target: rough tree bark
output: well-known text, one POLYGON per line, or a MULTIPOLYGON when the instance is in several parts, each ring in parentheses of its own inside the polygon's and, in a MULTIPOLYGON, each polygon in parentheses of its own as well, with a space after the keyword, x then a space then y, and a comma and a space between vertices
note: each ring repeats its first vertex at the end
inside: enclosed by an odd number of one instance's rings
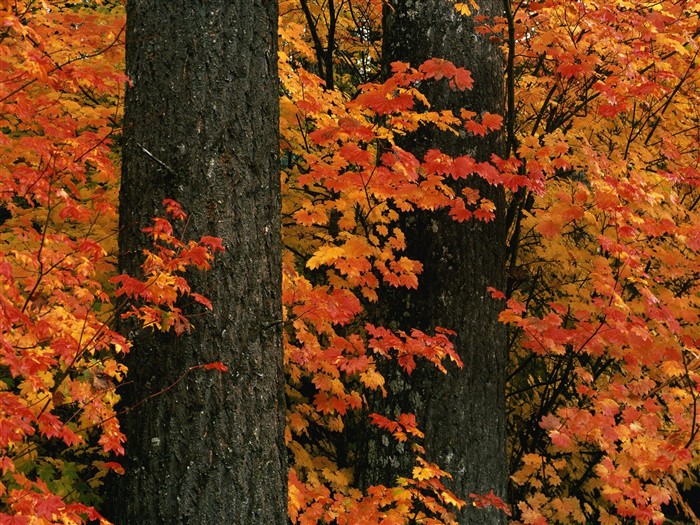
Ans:
POLYGON ((281 334, 280 186, 278 157, 277 2, 270 0, 172 0, 129 0, 127 7, 127 71, 133 84, 127 91, 124 127, 122 187, 120 197, 120 270, 137 274, 146 240, 140 230, 162 211, 162 198, 175 198, 190 215, 185 236, 197 239, 201 234, 222 237, 226 250, 209 273, 193 273, 189 278, 193 290, 211 298, 214 312, 196 316, 194 332, 181 338, 140 329, 129 333, 134 346, 127 360, 130 372, 122 400, 126 408, 169 386, 193 365, 223 360, 229 367, 229 373, 197 371, 163 394, 149 400, 125 416, 123 426, 128 438, 124 476, 109 489, 105 513, 118 525, 181 524, 286 525, 286 452, 284 444, 284 383, 281 334))
MULTIPOLYGON (((464 363, 462 370, 451 367, 446 377, 424 364, 410 376, 396 371, 389 373, 387 398, 379 400, 375 408, 394 416, 406 411, 414 411, 426 434, 425 445, 429 460, 437 462, 455 477, 450 485, 460 497, 492 490, 505 498, 507 480, 505 398, 506 347, 504 330, 497 320, 501 305, 486 293, 488 285, 502 290, 505 282, 505 253, 506 239, 503 190, 488 185, 482 180, 473 179, 466 182, 497 204, 496 219, 488 224, 475 221, 456 223, 445 213, 419 213, 406 218, 403 225, 408 245, 408 255, 425 263, 418 290, 409 292, 402 290, 387 292, 380 298, 378 320, 389 327, 407 330, 413 327, 428 331, 437 325, 457 331, 456 348, 464 363)), ((384 62, 387 67, 393 61, 409 62, 416 67, 429 58, 445 58, 471 71, 475 81, 474 90, 465 93, 451 90, 444 83, 425 86, 432 109, 451 109, 459 115, 459 108, 502 114, 504 102, 503 76, 504 66, 500 51, 484 36, 476 34, 472 20, 459 16, 449 0, 390 0, 385 8, 384 33, 384 62)), ((482 138, 457 137, 431 128, 409 138, 400 145, 420 157, 431 147, 453 155, 471 154, 479 160, 487 160, 502 149, 498 133, 482 138)), ((363 484, 390 483, 396 475, 411 475, 406 453, 385 438, 376 436, 366 444, 366 462, 360 475, 363 484)), ((476 509, 468 505, 459 515, 460 524, 505 524, 505 516, 501 511, 476 509)), ((478 14, 499 15, 500 0, 480 0, 478 14)))

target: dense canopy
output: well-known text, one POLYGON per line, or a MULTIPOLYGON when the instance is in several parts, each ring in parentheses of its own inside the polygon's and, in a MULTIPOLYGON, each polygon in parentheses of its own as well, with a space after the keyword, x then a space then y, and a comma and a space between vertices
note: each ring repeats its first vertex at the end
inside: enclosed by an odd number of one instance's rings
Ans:
MULTIPOLYGON (((663 523, 665 519, 698 522, 691 491, 697 490, 700 377, 700 113, 700 2, 693 0, 505 1, 500 16, 486 16, 475 1, 454 3, 454 14, 500 49, 505 89, 504 113, 432 108, 426 92, 478 90, 468 64, 453 63, 438 55, 420 63, 386 62, 382 55, 383 18, 396 0, 279 0, 280 164, 282 187, 283 289, 283 328, 287 384, 286 441, 290 457, 288 511, 292 523, 450 524, 462 505, 500 508, 515 523, 663 523), (432 367, 448 374, 462 365, 453 330, 424 320, 429 329, 381 325, 382 298, 393 291, 421 287, 422 261, 408 256, 406 224, 417 213, 445 214, 457 222, 490 223, 501 210, 507 226, 505 286, 483 288, 482 299, 503 305, 499 320, 508 327, 507 405, 509 485, 507 494, 453 492, 448 471, 428 459, 421 422, 409 407, 400 413, 381 413, 388 366, 407 376, 432 367), (372 432, 394 441, 413 466, 386 486, 359 483, 357 435, 372 432), (404 147, 425 132, 499 143, 490 158, 475 158, 473 151, 445 152, 429 143, 419 151, 404 147), (479 187, 505 191, 504 204, 487 197, 479 187)), ((209 300, 187 284, 186 273, 208 270, 222 246, 215 236, 188 238, 188 210, 168 199, 147 233, 152 242, 139 276, 117 275, 117 204, 125 75, 123 71, 124 11, 120 2, 0 1, 0 489, 0 524, 86 523, 100 519, 101 486, 108 471, 121 471, 117 456, 124 451, 118 416, 119 386, 128 376, 120 357, 130 349, 130 337, 115 330, 117 317, 132 316, 148 328, 187 335, 208 312, 209 300)), ((231 374, 237 363, 202 362, 186 374, 231 374)), ((177 383, 152 395, 166 395, 177 383)))

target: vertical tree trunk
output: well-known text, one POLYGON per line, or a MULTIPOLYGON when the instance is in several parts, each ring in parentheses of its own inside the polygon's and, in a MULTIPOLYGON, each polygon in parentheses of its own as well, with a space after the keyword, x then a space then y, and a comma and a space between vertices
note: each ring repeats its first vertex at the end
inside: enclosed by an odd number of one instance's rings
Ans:
POLYGON ((223 360, 229 367, 229 373, 197 371, 165 393, 147 401, 125 416, 123 426, 128 437, 125 475, 109 490, 106 514, 119 525, 151 524, 254 525, 286 524, 286 452, 284 444, 284 384, 280 323, 281 316, 280 195, 278 152, 277 2, 270 0, 172 0, 129 0, 127 7, 127 71, 133 84, 127 92, 124 128, 123 177, 120 198, 120 270, 137 274, 145 239, 141 231, 161 209, 164 196, 178 200, 190 215, 185 234, 189 239, 205 235, 222 237, 226 250, 209 273, 190 275, 193 290, 211 298, 213 310, 194 319, 195 332, 182 337, 133 329, 133 349, 126 362, 130 371, 123 398, 126 408, 171 385, 193 365, 223 360))
MULTIPOLYGON (((406 218, 403 226, 410 256, 425 263, 417 291, 400 290, 386 293, 380 300, 379 320, 391 327, 407 330, 413 327, 425 330, 440 326, 457 331, 456 348, 464 363, 462 370, 452 366, 447 377, 425 366, 410 376, 400 372, 391 373, 387 386, 389 393, 378 405, 394 417, 403 411, 415 411, 426 436, 425 443, 429 459, 438 463, 455 477, 451 486, 462 498, 473 492, 484 493, 493 490, 504 498, 507 480, 505 398, 506 347, 504 330, 497 320, 501 305, 486 294, 487 285, 502 289, 505 281, 505 230, 503 190, 474 179, 466 182, 497 204, 496 219, 488 224, 476 221, 456 223, 445 213, 420 213, 406 218)), ((466 93, 450 90, 444 83, 427 86, 427 95, 433 109, 451 109, 458 114, 460 107, 479 112, 503 113, 503 61, 500 51, 484 36, 475 33, 473 22, 456 14, 452 2, 445 0, 391 0, 385 8, 384 37, 384 64, 402 60, 416 67, 429 58, 445 58, 471 71, 475 81, 474 89, 466 93)), ((400 145, 420 157, 431 147, 453 155, 471 154, 480 161, 501 150, 501 140, 497 133, 483 138, 458 137, 431 129, 409 138, 400 145)), ((368 444, 366 455, 368 463, 362 476, 364 484, 388 483, 397 475, 411 475, 401 448, 375 438, 368 444)), ((459 516, 460 524, 505 524, 505 516, 501 511, 476 509, 468 505, 459 516)), ((479 1, 479 14, 498 15, 500 0, 479 1)))

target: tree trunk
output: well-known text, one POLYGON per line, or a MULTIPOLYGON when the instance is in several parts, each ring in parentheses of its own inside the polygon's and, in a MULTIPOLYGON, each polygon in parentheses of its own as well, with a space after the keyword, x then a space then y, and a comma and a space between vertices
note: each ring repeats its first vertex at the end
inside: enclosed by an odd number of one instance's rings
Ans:
POLYGON ((190 215, 184 236, 191 239, 206 235, 222 237, 226 250, 208 273, 193 272, 188 278, 193 290, 210 298, 214 313, 197 311, 193 334, 178 337, 132 327, 133 348, 127 359, 129 374, 122 405, 127 408, 170 386, 192 366, 215 361, 227 363, 230 372, 194 371, 171 389, 146 401, 124 417, 123 426, 128 438, 124 475, 110 487, 105 513, 118 525, 149 524, 256 525, 286 524, 286 450, 284 444, 284 385, 281 328, 280 184, 278 158, 277 2, 270 0, 172 0, 129 0, 127 7, 127 71, 133 84, 127 91, 124 126, 123 175, 120 199, 120 270, 137 275, 146 241, 141 229, 162 211, 162 198, 175 198, 190 215))
MULTIPOLYGON (((403 227, 408 245, 408 255, 423 262, 424 268, 417 291, 398 290, 387 292, 380 298, 378 320, 389 327, 407 330, 413 327, 429 331, 437 325, 457 331, 455 346, 464 364, 463 368, 450 367, 446 377, 425 363, 411 375, 396 371, 389 373, 387 384, 388 396, 373 407, 392 416, 408 411, 415 412, 426 437, 424 442, 429 460, 436 462, 455 477, 449 485, 461 497, 492 490, 505 498, 507 479, 505 397, 506 344, 504 327, 497 320, 502 306, 485 292, 488 285, 502 290, 505 282, 505 253, 506 239, 503 190, 489 185, 479 178, 454 184, 457 190, 469 183, 497 205, 496 219, 488 224, 474 220, 463 223, 454 222, 446 213, 420 212, 404 219, 403 227)), ((393 61, 409 62, 416 67, 429 58, 444 58, 470 70, 474 78, 474 89, 467 93, 450 90, 444 82, 427 85, 424 90, 434 110, 450 109, 459 114, 459 108, 502 114, 504 102, 503 76, 504 66, 501 53, 486 37, 475 33, 473 21, 457 15, 451 2, 444 0, 391 0, 385 9, 384 34, 384 62, 387 67, 393 61)), ((472 154, 478 160, 488 160, 491 154, 501 151, 501 136, 496 133, 483 138, 464 138, 430 129, 409 138, 400 145, 420 157, 431 147, 452 155, 472 154)), ((367 464, 360 475, 364 485, 390 482, 398 475, 410 475, 409 459, 402 449, 386 440, 374 438, 367 443, 367 464)), ((459 524, 505 524, 505 516, 501 511, 477 509, 468 504, 459 515, 459 524)), ((480 1, 478 14, 498 15, 500 2, 496 0, 480 1)))

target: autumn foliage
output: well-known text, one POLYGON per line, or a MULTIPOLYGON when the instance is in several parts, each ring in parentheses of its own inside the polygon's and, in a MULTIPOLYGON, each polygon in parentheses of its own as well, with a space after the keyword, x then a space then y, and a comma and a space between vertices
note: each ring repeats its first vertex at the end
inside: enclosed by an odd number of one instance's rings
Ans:
POLYGON ((512 31, 513 106, 510 118, 513 166, 532 181, 528 191, 515 196, 511 243, 513 282, 502 320, 514 327, 510 389, 515 502, 523 523, 621 522, 660 523, 672 503, 690 516, 679 490, 694 479, 697 465, 698 329, 698 135, 697 2, 624 3, 600 4, 543 2, 514 7, 502 22, 502 31, 512 31))
MULTIPOLYGON (((502 121, 510 155, 480 164, 467 156, 452 158, 432 149, 422 160, 399 148, 395 139, 425 126, 480 136, 501 129, 501 116, 433 113, 419 93, 422 82, 447 82, 453 90, 472 87, 468 73, 438 57, 424 64, 392 64, 392 76, 377 85, 381 2, 354 1, 340 7, 318 2, 283 2, 281 73, 287 95, 282 98, 283 151, 287 151, 285 240, 290 249, 285 272, 296 282, 305 274, 332 302, 347 304, 333 326, 308 325, 323 308, 302 300, 303 307, 289 310, 288 359, 292 364, 291 387, 313 383, 312 395, 293 389, 290 423, 293 447, 305 447, 292 470, 293 485, 304 479, 306 490, 291 491, 290 504, 301 522, 332 521, 339 499, 346 510, 348 495, 363 508, 377 504, 376 522, 394 519, 380 512, 391 503, 359 495, 328 477, 330 456, 346 462, 330 444, 305 441, 315 426, 342 433, 342 416, 365 398, 348 386, 382 390, 383 382, 374 376, 374 357, 390 355, 408 371, 425 358, 435 364, 453 357, 447 336, 442 344, 423 333, 398 334, 364 323, 360 306, 375 300, 377 286, 420 286, 421 263, 403 258, 404 236, 396 227, 398 214, 447 208, 456 220, 489 220, 490 205, 471 190, 460 196, 451 194, 448 179, 477 176, 509 190, 509 283, 506 290, 489 290, 506 304, 500 320, 511 327, 509 385, 512 519, 520 523, 661 523, 665 512, 694 519, 682 491, 694 483, 697 462, 698 331, 697 102, 697 5, 692 2, 623 3, 555 2, 514 2, 498 20, 479 19, 477 5, 461 3, 455 6, 465 16, 475 15, 483 24, 480 30, 503 44, 509 108, 502 121), (341 361, 349 356, 363 359, 358 378, 342 367, 329 369, 328 359, 341 361), (335 54, 333 90, 328 90, 330 62, 316 64, 339 44, 344 48, 335 54), (318 381, 318 371, 331 376, 332 381, 318 381), (325 515, 317 503, 326 500, 325 515)), ((363 406, 372 422, 401 440, 415 440, 421 436, 363 406)), ((471 505, 502 504, 498 498, 474 494, 471 505)), ((397 479, 400 495, 422 471, 417 467, 413 480, 397 479)), ((450 522, 442 509, 428 506, 434 519, 450 522)), ((426 495, 413 491, 412 502, 425 501, 426 495)), ((427 497, 443 503, 439 489, 427 497)), ((420 463, 421 445, 412 447, 420 463)))
POLYGON ((164 213, 147 231, 154 244, 147 252, 142 277, 117 276, 115 270, 118 174, 118 150, 116 142, 125 77, 122 71, 124 19, 120 6, 39 2, 0 2, 0 264, 0 523, 13 525, 54 523, 73 524, 102 519, 93 506, 99 502, 98 489, 108 471, 122 469, 113 457, 123 453, 123 437, 114 407, 119 398, 117 389, 126 371, 118 356, 129 350, 129 342, 113 329, 116 319, 123 316, 136 316, 147 326, 180 332, 191 329, 177 301, 185 296, 206 306, 207 300, 191 292, 182 275, 187 267, 207 268, 219 246, 219 240, 206 238, 197 243, 180 239, 186 217, 175 201, 165 201, 164 213))
MULTIPOLYGON (((434 111, 420 91, 429 82, 460 91, 474 87, 468 67, 436 57, 422 64, 394 63, 386 76, 381 73, 381 0, 280 0, 281 151, 283 192, 283 296, 288 409, 286 439, 290 453, 289 512, 292 523, 450 524, 455 510, 464 504, 499 507, 517 523, 663 523, 664 514, 698 520, 683 495, 698 475, 700 294, 699 140, 698 1, 510 2, 502 19, 480 19, 476 3, 455 3, 460 16, 474 16, 504 51, 508 109, 505 115, 434 111), (396 417, 375 412, 367 400, 385 391, 377 359, 387 359, 405 371, 460 362, 447 329, 399 331, 376 325, 369 313, 383 287, 420 287, 421 261, 407 258, 399 218, 416 210, 448 210, 455 221, 491 221, 495 205, 470 187, 456 195, 449 181, 478 177, 508 190, 508 288, 488 291, 505 305, 500 320, 510 327, 509 405, 511 484, 508 505, 494 494, 454 494, 444 486, 450 474, 426 459, 420 422, 408 411, 396 417), (358 487, 353 471, 354 452, 343 433, 362 425, 375 427, 402 444, 415 463, 410 476, 398 477, 393 486, 358 487), (431 149, 421 158, 399 147, 400 138, 426 127, 476 137, 503 132, 509 153, 484 162, 431 149)), ((215 238, 186 241, 186 212, 169 199, 147 232, 152 240, 140 276, 117 275, 114 267, 119 126, 124 77, 122 70, 123 14, 119 4, 0 2, 0 362, 0 524, 81 523, 97 519, 98 487, 123 447, 115 405, 126 370, 118 358, 130 345, 114 328, 116 319, 132 315, 151 328, 185 333, 193 327, 181 308, 184 301, 209 305, 183 278, 186 268, 206 269, 221 246, 215 238)), ((213 362, 200 368, 226 374, 226 366, 213 362)))

